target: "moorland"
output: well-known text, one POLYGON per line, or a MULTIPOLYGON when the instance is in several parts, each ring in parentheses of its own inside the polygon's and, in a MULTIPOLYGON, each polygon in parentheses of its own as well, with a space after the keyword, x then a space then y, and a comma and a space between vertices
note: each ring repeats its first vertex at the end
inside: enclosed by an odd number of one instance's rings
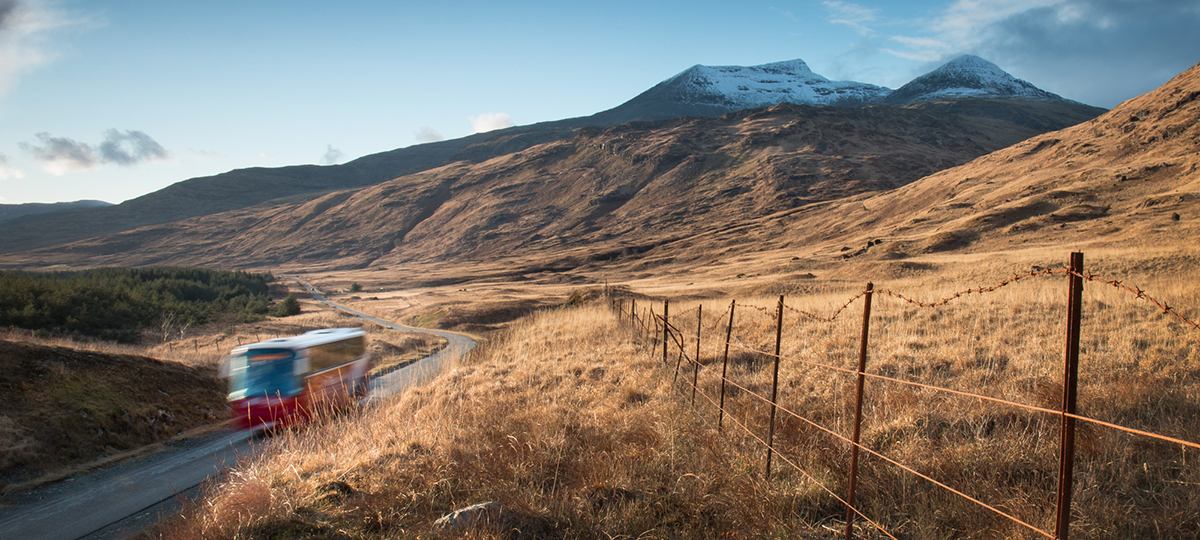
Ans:
POLYGON ((877 458, 863 458, 857 501, 865 519, 856 520, 860 537, 939 538, 1037 538, 1053 532, 1061 416, 929 388, 946 388, 1048 410, 1061 406, 1068 255, 1085 253, 1084 319, 1080 352, 1080 415, 1186 442, 1182 444, 1087 423, 1080 428, 1071 530, 1075 538, 1181 538, 1200 534, 1200 471, 1195 462, 1200 393, 1200 291, 1196 240, 1200 218, 1200 71, 1198 67, 1095 118, 1030 135, 1001 130, 978 102, 852 113, 791 106, 595 129, 477 162, 457 162, 371 186, 243 209, 3 256, 6 265, 40 269, 69 262, 94 265, 201 264, 300 274, 340 303, 388 320, 482 334, 487 343, 428 385, 381 406, 278 435, 261 455, 238 466, 180 514, 144 533, 146 538, 411 538, 440 536, 569 538, 828 537, 844 534, 849 446, 799 417, 845 437, 852 430, 854 377, 845 377, 859 359, 861 296, 868 284, 940 307, 925 307, 880 293, 871 321, 868 372, 925 387, 871 380, 864 408, 863 445, 992 506, 991 511, 877 458), (661 315, 669 299, 678 329, 702 328, 694 370, 700 399, 661 355, 661 341, 613 306, 637 304, 661 315), (765 479, 762 444, 771 407, 760 399, 774 377, 775 306, 782 295, 788 308, 779 346, 780 405, 791 411, 774 430, 779 445, 775 473, 765 479), (492 500, 508 509, 499 528, 439 533, 432 523, 456 508, 492 500), (721 327, 734 300, 738 306, 728 382, 736 382, 720 428, 710 398, 720 390, 721 327), (855 123, 875 124, 880 115, 895 115, 874 144, 855 123), (943 140, 919 137, 928 121, 952 123, 943 140), (937 106, 966 112, 971 121, 921 116, 937 106), (992 292, 958 295, 1022 275, 1028 276, 992 292), (913 168, 910 160, 933 155, 933 163, 913 168))

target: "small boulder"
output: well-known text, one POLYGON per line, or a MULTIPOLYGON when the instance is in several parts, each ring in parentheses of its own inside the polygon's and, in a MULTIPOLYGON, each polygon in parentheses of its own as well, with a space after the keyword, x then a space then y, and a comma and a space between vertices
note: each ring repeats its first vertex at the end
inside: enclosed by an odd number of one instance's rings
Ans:
POLYGON ((515 525, 515 516, 499 502, 489 501, 460 509, 440 518, 433 523, 434 530, 445 532, 464 532, 469 530, 485 528, 495 531, 502 531, 510 529, 515 525))

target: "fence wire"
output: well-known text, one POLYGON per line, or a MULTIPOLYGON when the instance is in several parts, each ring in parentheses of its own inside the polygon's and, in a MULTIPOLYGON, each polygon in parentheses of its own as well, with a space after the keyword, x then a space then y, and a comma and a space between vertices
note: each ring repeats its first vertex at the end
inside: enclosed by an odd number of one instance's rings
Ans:
MULTIPOLYGON (((819 368, 998 404, 1077 420, 1140 436, 1198 449, 1198 443, 1116 424, 1077 414, 954 389, 895 378, 784 355, 778 355, 731 340, 704 338, 703 318, 698 323, 702 329, 699 334, 688 334, 651 308, 647 319, 654 320, 656 328, 666 328, 657 333, 666 335, 679 351, 675 368, 677 375, 685 359, 697 373, 704 366, 687 354, 684 342, 694 337, 697 343, 715 343, 782 361, 791 361, 819 368)), ((940 307, 972 294, 985 295, 1027 278, 1056 275, 1072 276, 1089 282, 1107 285, 1150 303, 1163 313, 1196 330, 1200 330, 1200 324, 1138 287, 1107 279, 1063 268, 1038 270, 1015 275, 990 286, 966 289, 935 300, 924 301, 887 289, 870 288, 851 296, 828 316, 822 316, 781 303, 781 307, 816 322, 833 322, 857 300, 869 294, 881 294, 923 308, 940 307)), ((859 448, 877 458, 1043 536, 1055 539, 1055 534, 1045 531, 982 501, 934 479, 798 414, 721 374, 721 384, 731 386, 791 417, 852 446, 859 448)), ((816 479, 783 453, 777 453, 783 461, 885 535, 894 539, 893 535, 816 479)), ((685 380, 685 384, 728 417, 757 443, 769 449, 774 447, 754 433, 746 424, 720 405, 694 382, 685 380)), ((735 307, 748 308, 750 313, 772 315, 773 309, 734 301, 706 330, 711 332, 726 324, 724 318, 735 307)), ((680 317, 699 310, 698 306, 669 317, 680 317)), ((662 335, 654 337, 656 352, 662 335)), ((636 314, 630 313, 631 321, 637 321, 636 314)))

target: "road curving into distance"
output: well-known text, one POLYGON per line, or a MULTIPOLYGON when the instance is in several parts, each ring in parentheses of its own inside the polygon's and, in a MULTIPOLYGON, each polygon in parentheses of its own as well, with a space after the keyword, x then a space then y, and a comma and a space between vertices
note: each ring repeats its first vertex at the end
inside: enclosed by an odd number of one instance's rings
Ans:
POLYGON ((467 354, 477 345, 477 341, 469 336, 459 333, 405 326, 383 320, 361 312, 329 301, 323 294, 310 284, 293 275, 289 277, 309 291, 316 300, 336 309, 378 324, 389 330, 428 333, 444 338, 448 343, 443 349, 417 362, 382 376, 374 378, 371 382, 371 392, 368 402, 393 395, 409 387, 430 380, 444 369, 448 363, 467 354))
MULTIPOLYGON (((45 540, 107 540, 127 537, 174 512, 178 505, 177 494, 195 495, 201 483, 231 466, 240 458, 252 456, 260 446, 260 440, 247 432, 222 431, 168 444, 166 449, 143 458, 51 484, 15 498, 10 505, 0 509, 0 539, 45 540)), ((366 402, 374 402, 432 379, 446 366, 475 347, 478 342, 462 334, 404 326, 383 320, 329 301, 311 285, 296 277, 292 277, 320 302, 392 330, 430 333, 449 340, 445 348, 419 361, 372 380, 372 390, 366 402)))

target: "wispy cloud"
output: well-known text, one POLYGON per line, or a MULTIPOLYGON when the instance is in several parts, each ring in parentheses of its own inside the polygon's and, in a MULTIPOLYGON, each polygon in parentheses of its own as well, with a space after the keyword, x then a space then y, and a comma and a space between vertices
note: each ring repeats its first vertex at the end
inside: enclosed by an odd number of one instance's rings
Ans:
POLYGON ((908 46, 904 49, 880 48, 881 51, 899 57, 922 62, 933 62, 941 60, 957 51, 956 47, 940 39, 920 37, 890 36, 889 40, 908 46))
POLYGON ((770 7, 769 10, 773 12, 778 14, 783 17, 791 20, 791 21, 799 23, 800 21, 792 11, 788 10, 781 10, 774 7, 770 7))
POLYGON ((874 31, 869 25, 877 21, 878 10, 853 3, 827 0, 821 3, 830 13, 829 23, 851 27, 863 35, 873 35, 874 31))
POLYGON ((227 159, 225 155, 217 151, 201 149, 189 148, 188 152, 204 160, 220 160, 227 159))
POLYGON ((24 178, 24 173, 20 170, 9 166, 5 155, 0 154, 0 181, 12 179, 16 179, 19 180, 24 178))
POLYGON ((106 138, 98 145, 98 152, 102 161, 123 166, 131 166, 143 162, 165 160, 168 156, 167 151, 156 141, 143 132, 135 130, 123 132, 110 128, 106 133, 106 138))
POLYGON ((422 126, 415 134, 416 141, 419 143, 425 143, 442 141, 444 138, 440 133, 431 127, 427 126, 422 126))
POLYGON ((469 117, 475 133, 481 133, 504 128, 513 127, 515 124, 507 113, 499 113, 489 112, 476 116, 469 117))
POLYGON ((330 165, 340 162, 344 156, 343 152, 329 144, 327 147, 326 151, 321 160, 321 164, 330 165))
POLYGON ((96 23, 89 18, 68 13, 43 0, 0 0, 0 98, 16 83, 24 73, 52 61, 58 56, 50 39, 55 30, 96 23))
POLYGON ((98 157, 90 145, 65 137, 54 137, 44 132, 34 135, 41 143, 40 145, 23 142, 19 143, 19 147, 36 159, 45 163, 43 168, 47 173, 58 176, 71 171, 96 169, 100 164, 98 157))
POLYGON ((962 53, 974 53, 997 63, 1018 76, 1064 96, 1089 103, 1110 107, 1122 100, 1150 90, 1196 63, 1196 51, 1200 51, 1200 4, 1193 0, 957 0, 915 32, 888 38, 897 46, 880 50, 899 57, 934 63, 962 53))
POLYGON ((170 155, 158 142, 143 132, 136 130, 122 132, 115 129, 105 131, 105 139, 95 146, 66 137, 55 137, 45 132, 34 135, 41 143, 20 142, 18 146, 37 160, 44 162, 43 170, 48 173, 57 176, 73 171, 98 169, 102 164, 114 164, 128 167, 144 162, 165 160, 170 155))

